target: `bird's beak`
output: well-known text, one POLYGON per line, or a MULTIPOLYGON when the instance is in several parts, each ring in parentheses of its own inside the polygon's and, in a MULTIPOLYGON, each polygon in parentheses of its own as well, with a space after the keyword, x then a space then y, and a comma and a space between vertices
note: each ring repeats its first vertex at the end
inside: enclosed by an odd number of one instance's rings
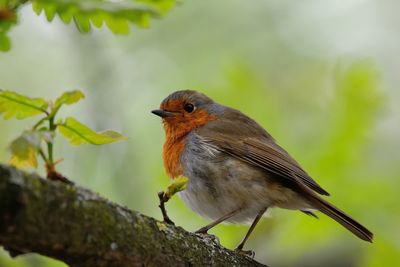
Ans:
POLYGON ((176 113, 175 112, 171 112, 160 109, 155 110, 151 111, 154 114, 162 118, 171 117, 176 115, 176 113))

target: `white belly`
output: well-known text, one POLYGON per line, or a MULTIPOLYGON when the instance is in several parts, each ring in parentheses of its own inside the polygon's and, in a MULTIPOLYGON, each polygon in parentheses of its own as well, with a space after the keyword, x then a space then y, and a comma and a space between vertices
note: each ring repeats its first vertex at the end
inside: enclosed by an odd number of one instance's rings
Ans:
POLYGON ((232 223, 251 223, 260 211, 266 207, 270 207, 272 204, 267 197, 264 196, 265 188, 261 188, 261 186, 242 187, 239 183, 233 183, 229 185, 224 184, 214 185, 219 188, 216 190, 211 189, 200 180, 192 179, 189 183, 188 188, 184 191, 180 192, 179 195, 186 205, 203 217, 212 220, 216 220, 225 215, 241 207, 241 212, 225 221, 232 223))

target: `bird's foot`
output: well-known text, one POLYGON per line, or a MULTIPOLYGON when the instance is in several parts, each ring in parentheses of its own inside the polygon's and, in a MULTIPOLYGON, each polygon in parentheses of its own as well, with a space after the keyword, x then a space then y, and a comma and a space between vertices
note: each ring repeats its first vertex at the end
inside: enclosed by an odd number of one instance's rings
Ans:
POLYGON ((244 255, 249 257, 253 259, 254 259, 255 255, 255 252, 251 250, 243 250, 240 248, 236 248, 235 251, 236 252, 242 255, 244 255))
POLYGON ((172 225, 175 225, 175 223, 167 216, 163 218, 164 223, 172 225))
POLYGON ((204 234, 204 235, 208 234, 208 232, 209 228, 207 227, 203 227, 194 232, 196 234, 204 234))
POLYGON ((216 235, 210 234, 207 232, 208 230, 209 229, 205 230, 200 229, 194 232, 197 236, 201 237, 204 241, 208 242, 212 242, 218 245, 220 245, 220 241, 218 237, 216 235))

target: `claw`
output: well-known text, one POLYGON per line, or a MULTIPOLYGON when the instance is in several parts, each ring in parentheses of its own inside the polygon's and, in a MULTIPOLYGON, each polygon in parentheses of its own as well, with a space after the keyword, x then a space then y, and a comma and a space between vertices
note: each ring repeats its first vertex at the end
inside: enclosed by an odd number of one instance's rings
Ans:
POLYGON ((203 227, 201 228, 196 231, 195 230, 195 234, 208 234, 208 232, 209 228, 207 227, 203 227))
POLYGON ((237 248, 236 247, 235 251, 240 254, 243 255, 250 257, 250 258, 254 259, 255 255, 255 252, 251 250, 244 250, 237 248))

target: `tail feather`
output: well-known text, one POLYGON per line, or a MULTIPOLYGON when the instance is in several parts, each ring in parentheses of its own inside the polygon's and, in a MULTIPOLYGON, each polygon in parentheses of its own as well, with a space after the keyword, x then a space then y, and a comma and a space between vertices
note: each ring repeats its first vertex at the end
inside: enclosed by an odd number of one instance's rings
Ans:
POLYGON ((307 210, 300 210, 300 211, 309 216, 313 217, 317 219, 319 219, 319 218, 314 212, 307 210))
POLYGON ((372 243, 373 233, 371 232, 365 227, 339 209, 334 206, 333 205, 317 196, 313 196, 313 202, 316 208, 326 215, 332 218, 361 239, 372 243))

